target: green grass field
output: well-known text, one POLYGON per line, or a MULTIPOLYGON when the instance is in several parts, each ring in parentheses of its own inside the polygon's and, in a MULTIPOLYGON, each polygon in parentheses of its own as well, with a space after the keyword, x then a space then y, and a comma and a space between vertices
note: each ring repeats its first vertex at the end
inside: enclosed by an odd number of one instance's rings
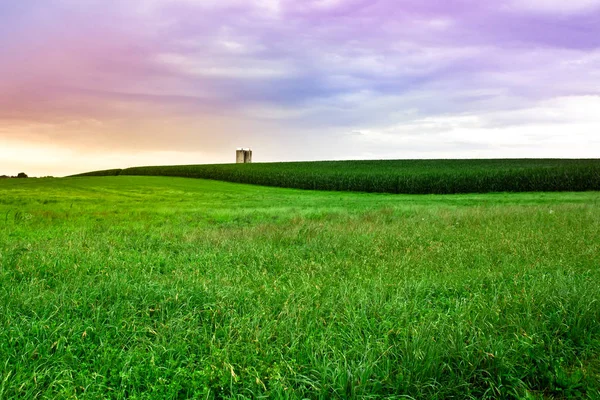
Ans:
POLYGON ((264 398, 527 399, 600 398, 600 192, 433 195, 399 195, 281 189, 184 178, 115 176, 54 179, 2 180, 0 188, 0 398, 201 398, 264 398))
POLYGON ((302 162, 188 165, 139 167, 89 172, 79 176, 112 176, 121 175, 190 177, 280 187, 319 190, 352 191, 413 194, 445 194, 468 193, 548 191, 600 191, 600 159, 472 159, 467 160, 381 160, 302 162))

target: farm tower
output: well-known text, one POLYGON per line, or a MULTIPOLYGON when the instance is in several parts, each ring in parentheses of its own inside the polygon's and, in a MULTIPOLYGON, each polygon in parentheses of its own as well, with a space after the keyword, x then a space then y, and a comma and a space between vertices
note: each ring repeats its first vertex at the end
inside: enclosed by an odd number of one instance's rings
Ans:
POLYGON ((236 163, 251 163, 252 161, 252 150, 248 148, 247 149, 243 148, 238 148, 236 151, 236 163))

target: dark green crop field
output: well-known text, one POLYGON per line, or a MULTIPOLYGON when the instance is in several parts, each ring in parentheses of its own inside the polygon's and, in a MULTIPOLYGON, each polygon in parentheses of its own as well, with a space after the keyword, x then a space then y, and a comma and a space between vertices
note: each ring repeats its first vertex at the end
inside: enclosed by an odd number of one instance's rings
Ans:
POLYGON ((600 399, 600 192, 403 195, 295 190, 182 178, 116 176, 79 178, 0 180, 0 399, 62 398, 169 399, 207 398, 372 399, 600 399))
POLYGON ((120 170, 94 171, 80 176, 140 175, 190 177, 291 188, 322 190, 420 194, 437 194, 548 191, 579 191, 600 190, 600 159, 579 160, 569 159, 491 159, 487 160, 391 160, 303 162, 170 166, 137 167, 120 170))

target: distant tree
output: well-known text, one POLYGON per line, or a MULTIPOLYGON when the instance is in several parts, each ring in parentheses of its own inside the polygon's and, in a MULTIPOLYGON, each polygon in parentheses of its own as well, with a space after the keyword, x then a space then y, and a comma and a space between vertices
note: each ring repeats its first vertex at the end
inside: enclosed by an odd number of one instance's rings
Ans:
POLYGON ((1 174, 0 179, 5 179, 10 178, 10 177, 6 175, 2 175, 1 174))
POLYGON ((25 172, 20 172, 17 176, 17 178, 28 178, 27 174, 23 173, 25 172))

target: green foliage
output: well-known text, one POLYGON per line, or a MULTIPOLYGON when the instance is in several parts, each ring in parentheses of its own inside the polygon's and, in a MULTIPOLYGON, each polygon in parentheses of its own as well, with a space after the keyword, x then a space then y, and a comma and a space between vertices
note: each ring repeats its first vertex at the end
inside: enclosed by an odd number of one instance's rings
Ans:
POLYGON ((88 176, 86 177, 97 176, 116 176, 120 175, 123 170, 121 169, 108 169, 110 170, 105 170, 95 171, 84 173, 76 175, 77 176, 83 177, 88 176))
POLYGON ((238 398, 306 398, 523 399, 600 398, 600 196, 599 192, 442 195, 396 195, 293 190, 192 179, 119 176, 38 180, 4 180, 0 182, 0 276, 0 398, 133 398, 137 399, 238 398))
MULTIPOLYGON (((390 160, 269 163, 137 167, 123 170, 116 174, 191 177, 281 187, 322 190, 422 194, 436 194, 547 191, 577 191, 600 190, 600 160, 546 159, 493 159, 489 160, 390 160)), ((115 170, 88 173, 83 175, 115 175, 115 170)))

